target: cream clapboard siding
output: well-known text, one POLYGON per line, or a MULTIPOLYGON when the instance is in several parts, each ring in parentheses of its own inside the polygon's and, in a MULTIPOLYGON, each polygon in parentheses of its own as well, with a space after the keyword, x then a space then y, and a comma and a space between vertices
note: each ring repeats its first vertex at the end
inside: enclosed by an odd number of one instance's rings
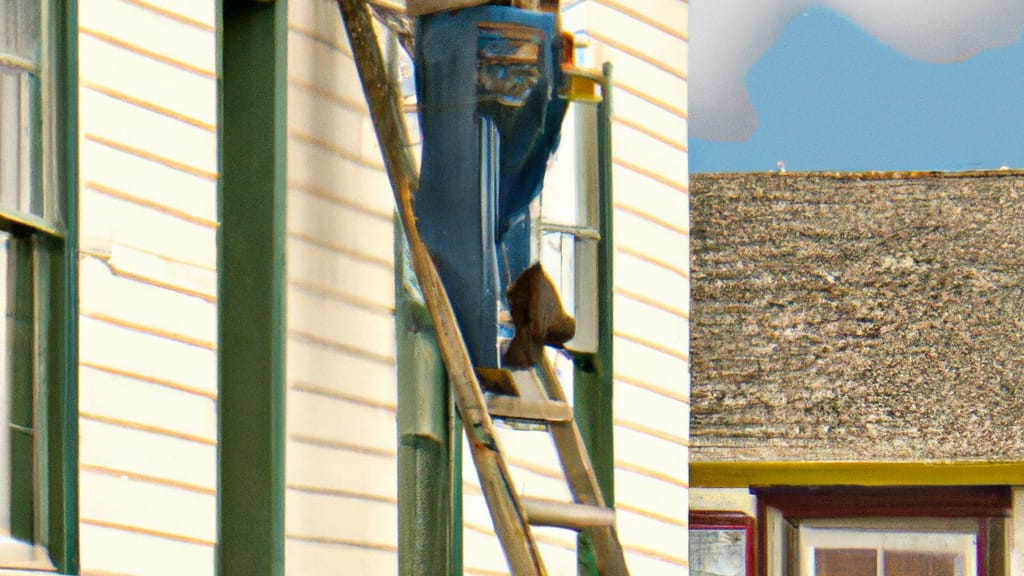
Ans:
POLYGON ((686 110, 688 4, 681 0, 648 0, 640 3, 621 0, 587 0, 571 7, 566 22, 580 23, 591 44, 587 54, 594 66, 608 60, 614 65, 613 153, 615 252, 615 399, 615 476, 619 531, 632 573, 649 575, 686 573, 687 563, 689 374, 688 355, 689 276, 688 271, 688 188, 686 110))
POLYGON ((340 573, 384 575, 397 573, 397 505, 395 343, 394 327, 392 198, 335 0, 294 0, 289 3, 288 182, 288 259, 287 426, 286 573, 301 576, 340 573))
POLYGON ((81 542, 83 575, 213 575, 215 528, 216 353, 216 74, 215 2, 211 0, 80 0, 81 211, 80 466, 81 542))

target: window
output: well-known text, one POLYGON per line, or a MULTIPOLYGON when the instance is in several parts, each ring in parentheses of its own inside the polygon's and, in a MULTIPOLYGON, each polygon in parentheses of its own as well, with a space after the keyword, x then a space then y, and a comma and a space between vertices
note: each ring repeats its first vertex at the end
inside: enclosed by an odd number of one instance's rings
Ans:
POLYGON ((919 519, 890 521, 876 519, 847 521, 808 521, 800 524, 797 534, 800 576, 978 576, 977 551, 978 544, 977 521, 956 519, 923 521, 919 519))
POLYGON ((1006 575, 1006 521, 1011 509, 1011 494, 1007 487, 885 487, 773 488, 757 489, 759 530, 764 552, 760 560, 767 576, 1000 576, 1006 575))
POLYGON ((73 420, 70 355, 68 343, 74 322, 71 301, 73 268, 60 189, 67 189, 58 169, 66 158, 58 153, 57 141, 75 132, 68 118, 56 121, 63 101, 57 97, 53 72, 65 60, 47 45, 48 39, 59 37, 64 45, 71 45, 75 38, 50 31, 51 6, 40 0, 4 0, 0 6, 0 569, 73 570, 67 560, 66 529, 72 486, 66 479, 74 468, 73 451, 63 439, 73 439, 73 427, 59 425, 73 420))
POLYGON ((753 534, 754 520, 742 512, 691 510, 689 516, 689 547, 690 573, 694 576, 754 576, 754 539, 753 534))

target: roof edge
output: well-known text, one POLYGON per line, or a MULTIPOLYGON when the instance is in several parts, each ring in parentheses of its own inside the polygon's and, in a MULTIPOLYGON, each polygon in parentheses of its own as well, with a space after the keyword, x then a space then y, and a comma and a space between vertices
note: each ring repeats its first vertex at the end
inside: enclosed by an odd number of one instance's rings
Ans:
POLYGON ((867 486, 1019 485, 1024 484, 1024 461, 991 462, 969 461, 874 462, 860 461, 786 461, 734 462, 691 462, 689 466, 690 486, 696 488, 744 488, 754 486, 790 485, 795 486, 835 486, 844 485, 867 486))
POLYGON ((691 174, 691 178, 729 178, 775 176, 782 179, 789 178, 803 178, 807 177, 830 178, 840 180, 899 180, 929 178, 980 178, 1003 177, 1019 177, 1024 176, 1024 168, 1001 168, 995 169, 970 170, 966 171, 910 170, 882 171, 798 171, 780 172, 776 171, 754 172, 717 172, 695 173, 691 174))

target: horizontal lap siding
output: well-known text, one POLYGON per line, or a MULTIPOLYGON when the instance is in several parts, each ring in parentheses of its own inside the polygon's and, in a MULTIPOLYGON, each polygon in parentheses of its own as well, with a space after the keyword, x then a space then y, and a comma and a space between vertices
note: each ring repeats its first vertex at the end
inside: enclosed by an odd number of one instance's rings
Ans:
POLYGON ((289 19, 288 166, 288 294, 286 558, 286 573, 304 576, 344 573, 383 575, 397 573, 397 505, 393 235, 391 195, 337 7, 333 0, 291 1, 289 19))
POLYGON ((80 450, 81 541, 83 574, 161 575, 166 574, 213 574, 216 521, 216 73, 215 2, 188 0, 80 0, 81 209, 80 450))
POLYGON ((91 556, 106 558, 102 569, 83 567, 82 576, 132 576, 142 574, 156 576, 179 576, 183 574, 211 574, 214 561, 214 548, 207 543, 195 542, 167 535, 146 533, 134 527, 125 527, 109 523, 83 521, 80 532, 80 536, 84 553, 86 545, 91 556))
POLYGON ((687 500, 689 413, 689 242, 686 91, 687 75, 687 3, 677 0, 656 0, 640 3, 617 0, 590 0, 574 4, 566 14, 568 25, 589 38, 588 65, 611 61, 614 67, 613 151, 615 266, 615 396, 614 405, 616 489, 619 533, 633 574, 682 574, 687 565, 687 500))

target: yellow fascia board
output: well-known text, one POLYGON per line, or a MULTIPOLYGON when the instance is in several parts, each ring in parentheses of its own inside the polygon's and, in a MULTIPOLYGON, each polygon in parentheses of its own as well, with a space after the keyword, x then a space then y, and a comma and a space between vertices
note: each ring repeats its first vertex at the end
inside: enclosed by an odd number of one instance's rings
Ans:
POLYGON ((696 488, 740 488, 779 485, 804 486, 849 485, 860 486, 875 486, 898 485, 905 486, 1024 485, 1024 462, 847 462, 799 462, 773 461, 769 462, 691 462, 689 468, 690 486, 696 488))

